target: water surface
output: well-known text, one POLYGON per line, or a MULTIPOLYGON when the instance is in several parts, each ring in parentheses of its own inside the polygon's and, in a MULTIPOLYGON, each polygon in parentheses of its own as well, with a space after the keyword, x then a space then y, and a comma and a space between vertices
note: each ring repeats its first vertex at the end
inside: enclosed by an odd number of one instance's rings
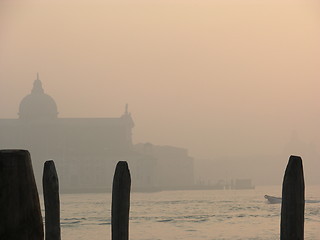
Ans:
MULTIPOLYGON (((130 221, 130 240, 173 240, 177 239, 192 240, 268 240, 279 239, 280 225, 280 204, 268 204, 263 196, 266 194, 270 195, 281 196, 281 186, 272 186, 268 187, 258 187, 254 190, 227 190, 183 191, 166 191, 151 193, 132 193, 131 198, 130 221)), ((61 194, 61 223, 63 240, 89 240, 111 239, 111 194, 61 194)), ((305 240, 320 240, 320 203, 307 203, 305 214, 305 240)), ((320 199, 320 186, 306 187, 306 199, 320 199)))

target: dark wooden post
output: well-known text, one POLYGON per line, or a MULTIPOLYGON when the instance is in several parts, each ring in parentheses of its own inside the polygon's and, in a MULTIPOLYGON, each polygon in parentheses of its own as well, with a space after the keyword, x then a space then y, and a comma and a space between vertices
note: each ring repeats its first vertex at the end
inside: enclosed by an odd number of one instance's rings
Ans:
POLYGON ((38 193, 34 176, 30 155, 28 151, 24 150, 0 150, 0 239, 13 240, 43 240, 43 225, 38 193))
POLYGON ((117 164, 116 168, 113 181, 112 196, 112 220, 111 218, 112 226, 112 240, 128 240, 129 234, 129 219, 130 199, 131 179, 129 170, 128 165, 126 161, 121 161, 117 164))
POLYGON ((45 209, 45 240, 61 240, 60 221, 60 211, 59 188, 59 184, 58 177, 53 159, 45 162, 44 166, 43 175, 43 190, 45 209))
POLYGON ((290 157, 285 173, 283 182, 282 193, 281 218, 281 227, 280 240, 304 240, 304 219, 305 197, 305 189, 302 160, 300 156, 291 156, 290 157))

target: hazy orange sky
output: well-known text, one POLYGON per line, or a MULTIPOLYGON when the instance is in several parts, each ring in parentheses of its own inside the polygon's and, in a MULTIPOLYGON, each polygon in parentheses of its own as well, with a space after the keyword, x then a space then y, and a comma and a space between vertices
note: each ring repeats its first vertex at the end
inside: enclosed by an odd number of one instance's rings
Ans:
POLYGON ((312 142, 320 153, 320 95, 319 91, 320 83, 320 7, 316 1, 296 0, 279 1, 267 0, 213 0, 209 1, 193 0, 106 1, 98 0, 58 0, 54 1, 38 0, 0 0, 0 118, 16 118, 20 100, 30 91, 38 71, 46 92, 56 100, 60 117, 119 117, 122 113, 127 102, 136 124, 133 134, 134 143, 149 142, 162 145, 166 144, 188 148, 191 156, 205 158, 223 155, 277 154, 283 150, 294 130, 307 145, 312 142))

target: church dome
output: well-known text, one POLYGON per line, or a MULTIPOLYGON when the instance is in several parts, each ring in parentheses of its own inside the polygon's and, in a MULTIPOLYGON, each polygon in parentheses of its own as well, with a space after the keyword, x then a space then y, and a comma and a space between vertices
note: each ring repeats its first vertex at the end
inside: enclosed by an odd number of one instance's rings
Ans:
POLYGON ((56 103, 52 97, 44 93, 44 91, 42 87, 42 83, 37 76, 37 80, 34 81, 33 88, 30 94, 23 98, 20 104, 19 108, 19 112, 18 114, 20 119, 37 120, 47 120, 56 119, 58 114, 57 107, 56 103))

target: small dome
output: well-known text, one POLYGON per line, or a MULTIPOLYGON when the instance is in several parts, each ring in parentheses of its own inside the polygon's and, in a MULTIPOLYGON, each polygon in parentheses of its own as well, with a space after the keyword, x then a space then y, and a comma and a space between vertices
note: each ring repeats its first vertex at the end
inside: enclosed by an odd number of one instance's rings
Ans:
POLYGON ((34 81, 33 88, 30 94, 23 98, 20 104, 19 108, 19 112, 18 114, 20 119, 39 120, 45 120, 56 119, 58 114, 57 107, 56 103, 52 97, 44 93, 44 90, 43 90, 41 81, 37 78, 38 79, 34 81))

